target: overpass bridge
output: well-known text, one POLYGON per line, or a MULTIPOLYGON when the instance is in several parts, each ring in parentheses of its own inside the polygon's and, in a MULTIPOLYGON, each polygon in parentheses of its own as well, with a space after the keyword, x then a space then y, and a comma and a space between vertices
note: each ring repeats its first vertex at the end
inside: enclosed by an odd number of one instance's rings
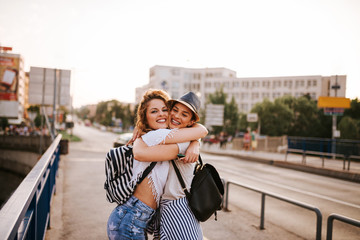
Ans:
MULTIPOLYGON (((50 199, 49 213, 45 227, 46 231, 43 236, 46 239, 106 239, 106 222, 110 213, 115 206, 106 201, 105 192, 103 188, 104 177, 104 160, 105 154, 111 145, 113 138, 109 136, 107 142, 103 141, 99 146, 87 141, 70 143, 68 155, 59 155, 58 142, 48 148, 52 151, 44 153, 43 157, 54 163, 58 157, 59 167, 54 178, 56 182, 53 189, 49 188, 49 192, 54 194, 50 199)), ((231 212, 220 211, 218 215, 218 222, 211 219, 202 224, 205 239, 213 240, 222 239, 304 239, 287 230, 268 222, 265 230, 261 230, 256 226, 248 225, 248 221, 257 222, 254 216, 238 209, 232 207, 231 212)), ((213 146, 204 146, 203 151, 208 153, 238 156, 267 163, 277 160, 281 161, 285 158, 284 154, 258 152, 248 152, 225 150, 221 150, 213 146)), ((6 206, 6 212, 0 211, 0 239, 7 239, 9 215, 14 213, 13 209, 27 205, 19 202, 24 201, 26 196, 20 194, 10 206, 6 206)), ((331 163, 330 169, 346 173, 342 168, 342 161, 331 163)), ((289 154, 287 161, 296 165, 301 161, 299 156, 289 154)), ((352 174, 360 174, 360 164, 352 162, 352 174)), ((46 170, 52 168, 46 165, 46 169, 39 169, 41 177, 52 174, 46 170)), ((307 161, 315 168, 321 168, 316 163, 316 158, 307 161)), ((24 222, 18 225, 19 229, 16 233, 24 234, 24 222)), ((42 186, 35 188, 35 193, 41 191, 42 186)), ((40 185, 47 185, 43 180, 39 180, 40 185)), ((25 223, 29 217, 25 213, 25 223)), ((13 240, 13 233, 9 238, 13 240)))

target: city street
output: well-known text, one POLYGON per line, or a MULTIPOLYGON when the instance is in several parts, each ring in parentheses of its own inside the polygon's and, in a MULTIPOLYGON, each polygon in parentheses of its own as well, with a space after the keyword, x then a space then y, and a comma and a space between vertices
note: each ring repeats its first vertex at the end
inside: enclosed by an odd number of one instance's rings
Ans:
MULTIPOLYGON (((105 177, 104 170, 104 160, 106 152, 111 148, 114 140, 117 135, 81 125, 76 125, 73 132, 84 140, 80 142, 74 142, 70 143, 68 155, 62 155, 57 187, 57 192, 52 203, 51 228, 46 235, 46 239, 106 239, 106 221, 115 204, 111 204, 106 201, 103 185, 105 177)), ((335 213, 356 219, 360 219, 360 184, 272 166, 248 161, 242 161, 237 158, 206 154, 202 154, 203 160, 214 165, 218 170, 222 178, 230 180, 305 203, 319 208, 323 215, 322 239, 326 238, 326 222, 329 214, 335 213)), ((265 217, 265 230, 259 230, 260 220, 260 194, 231 185, 229 192, 229 208, 231 212, 218 212, 218 222, 211 218, 202 225, 205 239, 211 240, 222 239, 315 239, 316 218, 314 213, 305 209, 271 198, 266 198, 265 217)), ((337 222, 334 224, 333 239, 358 239, 360 235, 360 229, 337 222)))

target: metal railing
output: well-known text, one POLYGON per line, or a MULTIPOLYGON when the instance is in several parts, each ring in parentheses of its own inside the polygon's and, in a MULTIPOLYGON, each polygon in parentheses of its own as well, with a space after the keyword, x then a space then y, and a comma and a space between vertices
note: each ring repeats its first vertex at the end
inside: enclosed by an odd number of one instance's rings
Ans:
POLYGON ((360 221, 347 217, 340 215, 336 214, 332 214, 328 217, 327 226, 327 233, 326 240, 332 240, 333 225, 333 221, 336 220, 349 224, 360 228, 360 221))
POLYGON ((50 225, 50 205, 52 197, 55 191, 55 184, 60 156, 60 146, 61 134, 59 134, 37 163, 21 183, 0 211, 0 239, 44 239, 46 230, 50 225))
POLYGON ((264 228, 265 210, 265 197, 267 196, 286 202, 315 212, 316 216, 316 240, 321 240, 322 215, 319 209, 310 205, 294 200, 284 197, 271 193, 263 191, 259 189, 242 184, 237 183, 233 181, 226 181, 225 200, 224 210, 229 211, 228 207, 229 191, 229 185, 231 184, 257 192, 261 194, 261 207, 260 228, 262 230, 266 228, 264 228))
POLYGON ((345 166, 347 161, 347 170, 351 170, 350 169, 350 164, 352 159, 356 161, 360 161, 360 141, 355 140, 333 139, 318 138, 300 137, 288 137, 288 147, 286 153, 285 160, 286 162, 288 153, 298 153, 302 154, 302 163, 306 165, 306 155, 314 155, 322 157, 322 165, 324 168, 324 162, 325 158, 338 158, 343 159, 343 170, 346 170, 345 166))

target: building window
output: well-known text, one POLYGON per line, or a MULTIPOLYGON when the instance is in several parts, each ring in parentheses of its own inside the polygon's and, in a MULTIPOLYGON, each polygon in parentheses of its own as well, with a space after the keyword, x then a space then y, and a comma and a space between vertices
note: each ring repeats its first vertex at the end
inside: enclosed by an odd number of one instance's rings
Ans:
POLYGON ((259 93, 255 92, 256 93, 252 93, 251 98, 252 100, 260 98, 259 97, 259 93))
POLYGON ((313 86, 316 87, 317 85, 317 80, 313 80, 313 86))
POLYGON ((247 112, 248 110, 248 104, 241 104, 241 108, 243 112, 247 112))
POLYGON ((206 77, 208 78, 213 77, 213 73, 206 73, 205 76, 206 77))
POLYGON ((273 85, 274 88, 281 87, 281 81, 275 81, 274 80, 273 85))
POLYGON ((281 93, 279 92, 273 92, 272 97, 274 99, 279 98, 281 95, 281 93))
POLYGON ((266 93, 262 93, 262 97, 263 99, 271 97, 270 96, 270 95, 267 91, 266 93))
POLYGON ((193 75, 194 79, 196 79, 200 80, 201 78, 201 73, 194 73, 193 75))
POLYGON ((263 81, 262 83, 262 87, 267 88, 271 87, 270 86, 270 81, 263 81))
POLYGON ((259 82, 257 81, 253 81, 252 83, 252 87, 259 87, 259 82))
POLYGON ((180 70, 175 68, 171 70, 171 74, 175 76, 179 76, 180 74, 180 70))
POLYGON ((311 87, 311 80, 308 80, 307 83, 307 87, 311 87))

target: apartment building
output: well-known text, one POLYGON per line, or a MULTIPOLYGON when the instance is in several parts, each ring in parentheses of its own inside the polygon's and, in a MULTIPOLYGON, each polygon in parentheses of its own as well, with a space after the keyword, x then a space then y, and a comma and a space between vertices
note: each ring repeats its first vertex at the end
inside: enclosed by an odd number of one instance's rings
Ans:
POLYGON ((229 102, 233 96, 238 105, 239 111, 245 113, 249 112, 256 103, 261 102, 265 99, 272 101, 277 98, 287 95, 298 97, 309 94, 313 100, 317 100, 319 96, 332 96, 345 97, 346 89, 346 75, 326 76, 315 75, 309 76, 296 76, 264 77, 238 78, 235 71, 225 68, 208 68, 196 69, 179 67, 163 66, 155 66, 150 68, 149 83, 136 89, 136 104, 140 101, 143 94, 147 89, 152 88, 164 89, 169 93, 172 98, 177 98, 189 91, 195 92, 201 99, 203 106, 205 105, 209 95, 213 93, 218 89, 222 88, 228 97, 229 102))

